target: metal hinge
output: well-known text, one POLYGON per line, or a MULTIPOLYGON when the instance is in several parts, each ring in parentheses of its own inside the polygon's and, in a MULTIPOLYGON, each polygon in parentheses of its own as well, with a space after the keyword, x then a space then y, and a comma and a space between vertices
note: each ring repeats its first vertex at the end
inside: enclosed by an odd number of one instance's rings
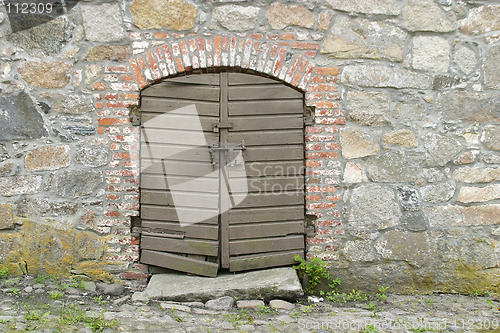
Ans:
POLYGON ((304 116, 304 126, 310 126, 314 125, 314 117, 312 116, 304 116))
POLYGON ((141 125, 141 115, 140 108, 136 105, 134 105, 130 107, 130 120, 132 125, 137 126, 141 125))

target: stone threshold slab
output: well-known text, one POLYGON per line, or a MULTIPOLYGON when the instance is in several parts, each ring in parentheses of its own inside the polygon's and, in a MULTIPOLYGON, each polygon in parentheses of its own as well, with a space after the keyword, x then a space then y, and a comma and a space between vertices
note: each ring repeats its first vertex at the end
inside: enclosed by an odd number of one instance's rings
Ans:
POLYGON ((304 294, 295 270, 290 267, 284 267, 239 273, 222 273, 218 276, 214 278, 196 276, 192 276, 180 273, 174 273, 156 274, 152 276, 145 291, 135 293, 132 300, 167 300, 187 302, 192 301, 200 301, 205 302, 209 300, 225 296, 237 297, 239 299, 263 299, 267 301, 273 299, 295 300, 304 294))

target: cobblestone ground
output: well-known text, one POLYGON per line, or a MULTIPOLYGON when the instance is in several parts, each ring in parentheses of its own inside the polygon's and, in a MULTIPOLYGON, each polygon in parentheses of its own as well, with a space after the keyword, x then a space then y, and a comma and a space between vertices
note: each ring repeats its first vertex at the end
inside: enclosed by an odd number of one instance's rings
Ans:
POLYGON ((226 299, 204 302, 180 303, 149 301, 145 302, 133 301, 131 292, 115 285, 95 284, 62 279, 22 277, 18 278, 0 279, 0 332, 19 332, 23 331, 46 332, 326 332, 500 332, 500 304, 498 298, 485 296, 469 296, 446 294, 418 296, 389 295, 385 301, 370 301, 348 302, 344 304, 326 302, 310 303, 305 300, 293 303, 273 302, 281 309, 274 309, 267 303, 237 301, 233 304, 226 299))

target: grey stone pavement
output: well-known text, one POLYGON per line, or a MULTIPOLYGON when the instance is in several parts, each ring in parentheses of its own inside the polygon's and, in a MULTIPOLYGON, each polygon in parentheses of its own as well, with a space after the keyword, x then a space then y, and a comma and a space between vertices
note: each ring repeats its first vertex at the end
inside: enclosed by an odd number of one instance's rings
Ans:
POLYGON ((492 296, 468 296, 452 294, 416 295, 406 296, 389 294, 385 301, 329 302, 308 302, 305 297, 290 302, 276 299, 268 300, 255 299, 246 301, 239 297, 223 296, 205 301, 179 302, 143 298, 145 292, 135 293, 118 285, 97 284, 51 278, 16 277, 0 279, 0 332, 186 332, 500 332, 500 299, 492 296))

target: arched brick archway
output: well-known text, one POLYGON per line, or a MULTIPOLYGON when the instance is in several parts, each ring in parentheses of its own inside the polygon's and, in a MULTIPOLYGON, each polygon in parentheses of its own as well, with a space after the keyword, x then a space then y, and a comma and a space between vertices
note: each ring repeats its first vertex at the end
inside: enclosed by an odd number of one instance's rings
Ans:
POLYGON ((242 35, 187 35, 160 33, 133 33, 134 51, 127 63, 106 66, 101 80, 93 83, 94 96, 98 113, 99 133, 109 137, 113 158, 106 173, 107 179, 105 213, 108 223, 122 226, 122 235, 110 238, 110 242, 119 242, 123 245, 120 253, 109 253, 106 259, 112 261, 137 261, 139 257, 138 239, 127 231, 130 227, 130 216, 139 216, 139 129, 131 124, 131 111, 140 101, 140 93, 143 88, 168 77, 192 73, 200 69, 217 69, 223 67, 227 69, 259 73, 281 81, 305 93, 305 104, 314 108, 314 122, 306 127, 306 214, 317 217, 311 224, 311 232, 307 238, 307 255, 330 260, 337 259, 337 248, 333 235, 342 231, 338 206, 342 199, 338 187, 341 167, 339 159, 338 126, 345 124, 345 119, 339 107, 339 98, 337 87, 339 68, 315 66, 313 58, 320 43, 289 42, 298 38, 292 34, 266 36, 258 34, 242 35))

